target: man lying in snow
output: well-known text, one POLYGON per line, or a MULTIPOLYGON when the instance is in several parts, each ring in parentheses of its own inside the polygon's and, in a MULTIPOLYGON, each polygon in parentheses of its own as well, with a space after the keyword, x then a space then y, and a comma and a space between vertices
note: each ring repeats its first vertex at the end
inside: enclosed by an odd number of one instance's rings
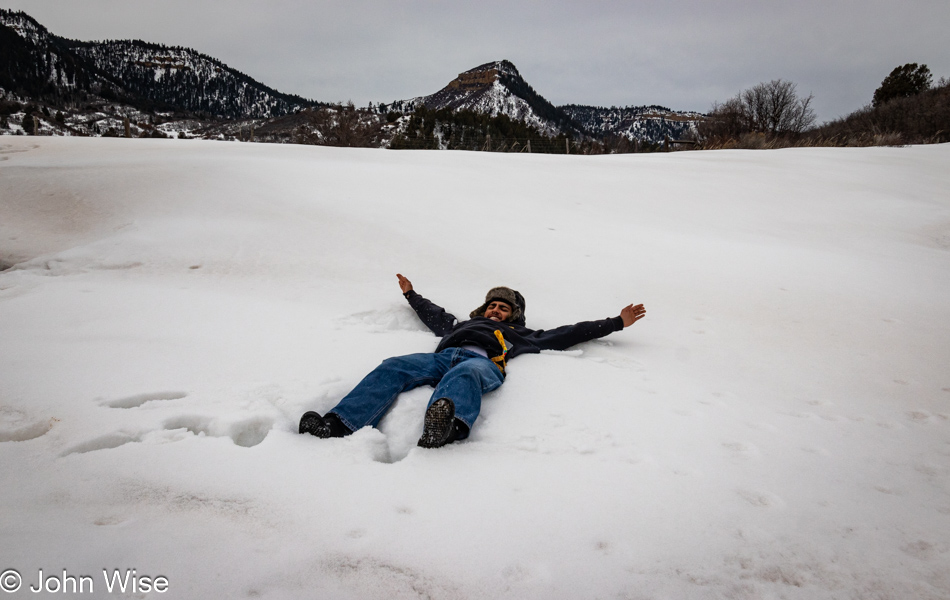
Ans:
POLYGON ((404 295, 423 323, 442 339, 434 353, 420 353, 386 359, 369 374, 324 417, 313 411, 306 412, 300 420, 299 433, 307 433, 322 438, 343 437, 367 425, 376 426, 400 393, 427 384, 435 387, 424 420, 424 431, 417 445, 428 448, 436 448, 467 437, 479 413, 482 394, 498 388, 505 380, 506 361, 524 353, 537 353, 544 349, 564 350, 576 344, 604 336, 629 326, 646 315, 643 305, 627 305, 617 317, 562 326, 549 331, 528 329, 525 325, 525 300, 519 292, 506 287, 497 287, 489 290, 484 304, 471 312, 469 320, 460 322, 452 315, 415 292, 408 278, 396 274, 404 295))

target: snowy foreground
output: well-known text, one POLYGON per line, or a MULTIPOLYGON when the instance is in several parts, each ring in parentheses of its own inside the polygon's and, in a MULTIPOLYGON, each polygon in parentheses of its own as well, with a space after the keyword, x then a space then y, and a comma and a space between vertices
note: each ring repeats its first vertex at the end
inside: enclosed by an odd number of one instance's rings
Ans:
POLYGON ((15 598, 72 596, 72 582, 88 575, 83 597, 399 599, 947 599, 950 590, 950 146, 714 152, 590 157, 361 150, 191 141, 5 137, 0 144, 0 260, 13 268, 0 272, 0 567, 4 586, 23 578, 15 598), (377 429, 327 442, 295 433, 302 411, 326 411, 384 357, 434 349, 437 339, 419 323, 399 293, 396 272, 408 275, 419 292, 461 317, 477 306, 492 285, 510 285, 526 295, 528 326, 541 328, 616 315, 627 302, 645 302, 648 317, 629 329, 569 351, 519 357, 510 364, 508 384, 487 397, 470 441, 434 451, 415 448, 429 391, 406 393, 377 429), (102 570, 134 570, 141 587, 108 593, 102 570), (49 590, 65 584, 67 592, 31 594, 41 568, 49 590))

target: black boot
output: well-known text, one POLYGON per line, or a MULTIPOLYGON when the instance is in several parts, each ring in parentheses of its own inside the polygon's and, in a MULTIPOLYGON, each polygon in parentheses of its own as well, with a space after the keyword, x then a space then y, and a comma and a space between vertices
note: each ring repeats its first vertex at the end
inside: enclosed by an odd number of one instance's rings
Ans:
POLYGON ((466 426, 455 418, 455 409, 454 404, 449 398, 442 398, 435 401, 426 411, 424 425, 424 431, 418 442, 418 446, 426 448, 440 448, 459 439, 459 424, 467 430, 466 426))
POLYGON ((325 418, 313 411, 308 411, 301 418, 298 431, 301 434, 307 433, 323 439, 348 436, 352 431, 344 424, 335 413, 328 413, 325 418))

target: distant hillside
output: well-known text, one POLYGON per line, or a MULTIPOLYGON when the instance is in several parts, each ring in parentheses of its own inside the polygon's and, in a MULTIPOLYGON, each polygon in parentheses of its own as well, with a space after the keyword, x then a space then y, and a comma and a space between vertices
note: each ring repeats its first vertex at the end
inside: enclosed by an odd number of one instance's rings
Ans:
POLYGON ((523 79, 515 66, 506 59, 484 64, 461 73, 444 88, 430 95, 394 102, 389 108, 402 112, 410 112, 420 105, 432 111, 448 110, 457 111, 469 111, 495 117, 503 115, 515 121, 520 121, 548 135, 556 135, 560 133, 581 133, 580 128, 567 115, 541 96, 523 79))
POLYGON ((679 139, 694 130, 696 121, 702 118, 702 114, 691 112, 675 112, 668 108, 656 105, 648 106, 612 107, 608 108, 578 105, 567 105, 558 107, 588 133, 598 138, 610 135, 620 136, 630 141, 650 141, 656 143, 662 142, 664 138, 679 139))
POLYGON ((284 94, 262 84, 215 59, 188 48, 171 47, 134 40, 99 42, 68 42, 71 50, 120 82, 127 94, 162 105, 208 114, 224 118, 268 118, 288 114, 317 103, 298 96, 284 94))
POLYGON ((176 110, 222 118, 268 118, 285 114, 318 104, 300 97, 277 92, 217 60, 187 48, 165 46, 138 41, 85 42, 65 39, 54 35, 26 13, 0 9, 0 44, 4 59, 0 72, 0 87, 21 97, 38 101, 53 102, 76 99, 79 93, 92 94, 107 100, 117 101, 143 110, 176 110))
POLYGON ((56 103, 75 99, 85 93, 98 93, 119 85, 85 60, 77 56, 69 49, 67 41, 52 35, 41 25, 24 13, 0 9, 0 56, 4 57, 0 63, 0 87, 7 91, 28 99, 56 103))
POLYGON ((494 117, 503 115, 514 121, 522 122, 548 136, 591 137, 599 140, 609 136, 619 136, 631 141, 662 142, 665 137, 678 138, 690 130, 694 122, 702 116, 697 113, 673 111, 659 106, 618 108, 607 108, 573 105, 555 106, 535 91, 522 77, 514 64, 506 59, 481 65, 460 74, 445 87, 434 94, 395 102, 382 108, 407 113, 420 105, 432 111, 450 110, 459 112, 470 111, 494 117))
POLYGON ((276 91, 214 58, 185 47, 170 47, 138 40, 80 41, 57 37, 26 13, 0 8, 0 134, 180 137, 378 147, 437 148, 599 153, 652 150, 667 137, 675 139, 687 134, 701 114, 676 112, 660 106, 612 108, 571 105, 556 107, 533 89, 509 60, 493 61, 463 72, 436 93, 364 109, 318 102, 276 91))

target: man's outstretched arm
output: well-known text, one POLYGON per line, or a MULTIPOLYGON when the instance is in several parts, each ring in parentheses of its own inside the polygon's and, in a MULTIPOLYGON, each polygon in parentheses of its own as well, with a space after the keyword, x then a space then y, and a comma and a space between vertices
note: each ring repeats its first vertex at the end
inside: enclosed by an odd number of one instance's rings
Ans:
POLYGON ((581 322, 571 325, 566 325, 551 330, 535 332, 530 336, 541 349, 565 350, 577 344, 605 336, 613 332, 622 330, 644 317, 646 312, 644 306, 631 304, 623 308, 620 315, 602 320, 581 322))
POLYGON ((403 294, 422 322, 434 333, 439 336, 444 336, 457 321, 456 317, 415 292, 411 282, 401 274, 397 274, 397 279, 403 294))

